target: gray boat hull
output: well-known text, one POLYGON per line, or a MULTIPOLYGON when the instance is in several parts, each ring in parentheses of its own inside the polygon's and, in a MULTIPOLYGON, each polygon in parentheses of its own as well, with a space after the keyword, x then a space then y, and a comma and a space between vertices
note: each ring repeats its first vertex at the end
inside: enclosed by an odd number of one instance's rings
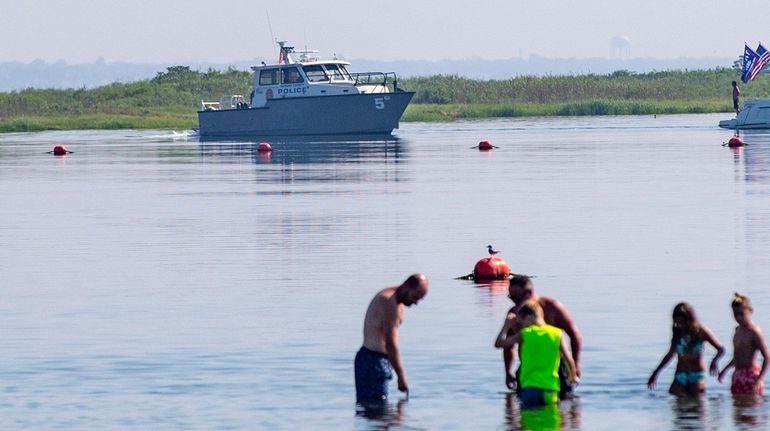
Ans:
POLYGON ((389 133, 398 126, 400 118, 415 92, 396 92, 392 93, 360 94, 270 99, 263 108, 198 111, 200 137, 252 135, 279 136, 306 135, 389 133))

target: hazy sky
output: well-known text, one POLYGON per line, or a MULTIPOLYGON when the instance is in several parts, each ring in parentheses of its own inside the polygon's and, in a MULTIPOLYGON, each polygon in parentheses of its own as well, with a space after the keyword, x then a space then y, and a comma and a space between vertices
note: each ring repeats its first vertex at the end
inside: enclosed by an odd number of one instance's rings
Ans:
POLYGON ((322 54, 338 53, 347 58, 384 59, 461 59, 475 57, 498 59, 536 54, 549 57, 609 57, 612 36, 625 36, 630 42, 631 57, 736 57, 742 53, 744 39, 752 45, 763 39, 770 45, 770 0, 525 0, 386 0, 382 1, 314 0, 271 1, 243 0, 0 0, 0 61, 65 60, 70 63, 91 62, 101 55, 108 61, 150 62, 157 63, 195 61, 220 63, 274 56, 267 16, 269 12, 274 37, 320 50, 322 54))

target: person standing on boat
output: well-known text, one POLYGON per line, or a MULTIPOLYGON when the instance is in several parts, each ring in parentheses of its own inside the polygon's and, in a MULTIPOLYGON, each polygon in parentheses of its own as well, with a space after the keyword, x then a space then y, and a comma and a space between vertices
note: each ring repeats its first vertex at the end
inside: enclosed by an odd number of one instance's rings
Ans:
POLYGON ((741 93, 740 89, 736 81, 732 81, 732 92, 733 106, 735 110, 736 114, 736 116, 738 115, 740 111, 739 106, 739 97, 741 93))
POLYGON ((425 297, 428 291, 428 281, 424 274, 418 273, 410 276, 400 286, 384 288, 371 300, 365 315, 363 332, 364 338, 363 345, 355 356, 354 366, 356 393, 357 401, 362 404, 381 403, 387 399, 388 382, 392 377, 393 370, 397 374, 399 390, 408 394, 409 388, 399 351, 398 329, 403 320, 404 308, 416 304, 425 297))
MULTIPOLYGON (((523 329, 516 322, 518 312, 522 305, 529 300, 536 301, 543 310, 545 323, 562 330, 569 338, 571 354, 575 364, 575 374, 579 379, 580 373, 580 354, 582 346, 582 338, 578 328, 568 311, 560 302, 552 298, 540 296, 535 293, 533 284, 529 276, 523 275, 514 275, 509 282, 509 298, 514 302, 514 306, 509 310, 498 339, 511 337, 523 329)), ((503 346, 496 341, 495 348, 503 348, 505 379, 506 386, 510 389, 516 389, 518 394, 520 388, 517 385, 517 376, 511 373, 514 357, 515 346, 503 346)), ((561 398, 569 397, 575 388, 570 382, 566 368, 563 363, 558 370, 561 383, 559 394, 561 398)))

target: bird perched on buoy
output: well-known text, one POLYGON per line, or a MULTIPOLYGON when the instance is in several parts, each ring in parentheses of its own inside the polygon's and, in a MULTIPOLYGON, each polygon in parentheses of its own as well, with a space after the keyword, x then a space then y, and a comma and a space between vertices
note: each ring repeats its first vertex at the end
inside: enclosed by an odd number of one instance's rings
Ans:
POLYGON ((490 141, 486 140, 481 140, 478 145, 469 148, 473 149, 477 149, 480 151, 489 151, 493 149, 499 148, 499 147, 492 145, 490 141))
POLYGON ((477 282, 486 282, 494 280, 507 280, 511 273, 510 267, 504 259, 496 255, 501 252, 491 245, 487 245, 487 250, 490 256, 477 261, 475 265, 472 273, 457 278, 460 279, 473 280, 477 282))
POLYGON ((63 156, 70 153, 74 153, 71 151, 67 150, 65 146, 63 145, 56 145, 53 149, 52 151, 47 152, 47 154, 52 154, 56 156, 63 156))

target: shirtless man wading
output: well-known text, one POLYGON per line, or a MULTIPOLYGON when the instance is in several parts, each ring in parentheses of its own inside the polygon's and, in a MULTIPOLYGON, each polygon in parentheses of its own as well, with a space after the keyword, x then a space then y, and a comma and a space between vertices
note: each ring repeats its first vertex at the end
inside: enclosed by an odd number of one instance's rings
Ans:
MULTIPOLYGON (((529 276, 517 275, 512 277, 509 283, 509 297, 514 303, 506 318, 506 322, 516 320, 516 314, 523 303, 529 300, 536 301, 543 310, 545 323, 556 327, 564 331, 569 338, 571 353, 574 359, 576 376, 580 377, 580 355, 582 344, 582 338, 578 328, 568 311, 561 303, 552 298, 540 296, 535 293, 533 284, 529 276)), ((509 389, 518 389, 516 376, 511 373, 514 360, 515 347, 504 348, 505 383, 509 389)), ((568 384, 567 373, 563 363, 559 370, 559 375, 561 382, 560 398, 569 397, 575 386, 568 384)), ((512 336, 521 329, 518 325, 514 324, 508 336, 512 336)), ((504 323, 502 331, 508 332, 508 327, 504 323)), ((494 347, 501 348, 497 340, 494 347)))
POLYGON ((404 308, 418 303, 428 292, 428 280, 423 274, 418 273, 410 276, 399 286, 382 289, 373 299, 366 312, 364 323, 364 338, 363 345, 356 355, 354 363, 357 401, 362 402, 380 402, 387 399, 388 383, 393 371, 398 375, 398 390, 408 393, 408 382, 400 359, 398 337, 398 329, 403 320, 404 308))

